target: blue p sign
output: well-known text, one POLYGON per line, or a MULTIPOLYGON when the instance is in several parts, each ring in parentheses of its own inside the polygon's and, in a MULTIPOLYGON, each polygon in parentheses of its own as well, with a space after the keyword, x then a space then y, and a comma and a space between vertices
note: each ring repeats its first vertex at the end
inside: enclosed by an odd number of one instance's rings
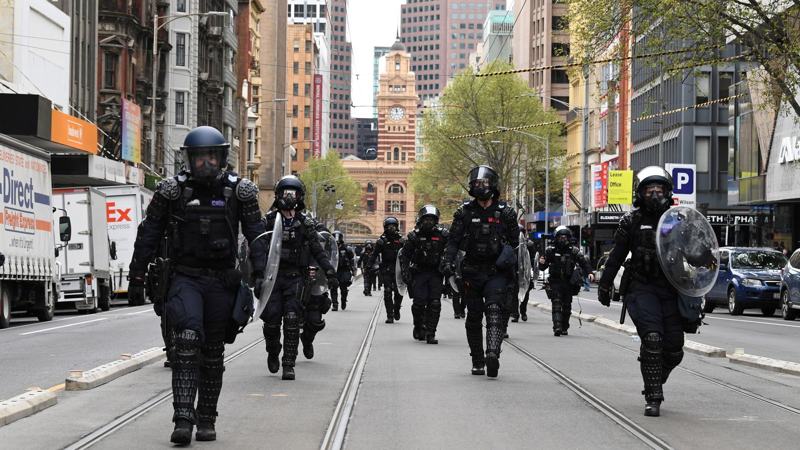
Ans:
POLYGON ((690 195, 694 193, 694 170, 690 168, 680 167, 674 167, 672 173, 674 188, 673 192, 676 194, 686 195, 690 195))

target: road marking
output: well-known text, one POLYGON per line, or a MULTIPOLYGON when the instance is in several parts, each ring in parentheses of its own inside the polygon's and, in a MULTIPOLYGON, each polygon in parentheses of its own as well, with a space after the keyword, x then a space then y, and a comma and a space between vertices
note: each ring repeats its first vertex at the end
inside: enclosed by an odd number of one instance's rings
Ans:
POLYGON ((61 391, 65 389, 65 383, 60 383, 62 384, 54 385, 46 390, 53 393, 61 391))
POLYGON ((22 336, 34 334, 63 328, 95 322, 107 320, 107 318, 99 318, 91 320, 88 321, 75 323, 54 327, 23 333, 19 334, 22 336))
POLYGON ((129 313, 124 314, 124 315, 129 316, 136 315, 149 312, 150 310, 148 309, 146 309, 141 311, 129 313))
MULTIPOLYGON (((17 324, 13 321, 11 326, 4 329, 0 329, 0 332, 7 331, 18 331, 22 328, 37 325, 43 325, 55 322, 83 319, 82 316, 75 315, 73 316, 63 316, 55 318, 51 321, 47 322, 33 321, 29 323, 17 324)), ((98 316, 103 315, 114 316, 132 313, 122 313, 129 308, 123 309, 120 307, 117 309, 113 309, 109 311, 96 313, 98 316)), ((149 311, 148 305, 143 305, 135 308, 144 308, 143 311, 149 311)))
POLYGON ((705 319, 712 319, 729 321, 740 322, 744 322, 777 326, 785 327, 800 328, 800 325, 796 325, 777 323, 759 321, 742 319, 727 318, 710 316, 706 314, 705 319))

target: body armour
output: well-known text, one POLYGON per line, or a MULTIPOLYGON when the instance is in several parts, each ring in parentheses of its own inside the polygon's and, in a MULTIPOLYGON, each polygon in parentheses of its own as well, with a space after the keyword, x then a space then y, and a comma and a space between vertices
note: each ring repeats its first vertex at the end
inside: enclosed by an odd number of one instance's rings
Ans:
POLYGON ((508 245, 515 249, 519 241, 519 234, 515 211, 504 202, 495 202, 489 207, 484 209, 474 200, 463 204, 456 210, 450 232, 448 248, 448 260, 455 261, 455 253, 459 250, 465 251, 465 263, 476 265, 493 265, 503 250, 503 245, 508 245))
POLYGON ((324 271, 332 270, 329 260, 317 237, 317 224, 312 218, 303 212, 299 212, 291 219, 285 219, 275 210, 268 213, 264 219, 267 230, 272 230, 276 219, 284 220, 284 227, 281 248, 281 253, 279 270, 288 272, 301 270, 312 264, 312 260, 318 261, 324 271))
POLYGON ((545 257, 546 263, 542 268, 549 268, 549 279, 552 281, 558 281, 569 282, 577 264, 582 264, 582 259, 580 253, 577 248, 570 246, 563 248, 559 248, 552 246, 546 248, 545 257))
POLYGON ((407 244, 404 248, 411 250, 412 255, 404 255, 403 259, 408 262, 411 269, 414 273, 425 271, 438 270, 441 261, 445 253, 449 232, 443 227, 437 226, 427 233, 418 229, 409 233, 407 244))
POLYGON ((369 265, 372 267, 376 258, 380 255, 381 259, 380 268, 384 270, 394 270, 396 263, 397 254, 403 245, 400 234, 392 236, 384 233, 376 242, 374 250, 371 256, 369 265))

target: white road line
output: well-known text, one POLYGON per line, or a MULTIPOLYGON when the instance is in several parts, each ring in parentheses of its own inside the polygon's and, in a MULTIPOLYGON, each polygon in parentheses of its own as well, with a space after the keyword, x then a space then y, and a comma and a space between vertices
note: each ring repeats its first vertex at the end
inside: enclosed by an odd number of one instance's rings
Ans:
POLYGON ((729 321, 740 322, 744 322, 760 324, 768 325, 785 327, 800 328, 800 325, 785 324, 779 323, 765 322, 752 320, 740 319, 727 318, 711 316, 706 314, 705 319, 712 319, 729 321))
POLYGON ((149 308, 141 311, 129 313, 124 314, 124 315, 129 316, 136 315, 144 313, 150 312, 150 310, 149 308))
MULTIPOLYGON (((4 329, 0 329, 0 333, 7 331, 18 331, 22 328, 37 325, 42 325, 49 323, 71 320, 76 320, 81 319, 84 317, 75 315, 76 316, 63 316, 54 318, 52 321, 48 322, 33 321, 29 323, 17 324, 12 322, 12 326, 4 329)), ((141 312, 150 311, 149 305, 142 305, 142 306, 131 308, 120 308, 109 311, 96 313, 98 316, 103 315, 113 316, 122 315, 129 315, 133 313, 123 313, 123 311, 127 310, 143 308, 141 312)))
POLYGON ((21 336, 30 335, 53 330, 85 324, 95 322, 107 320, 107 318, 100 318, 91 320, 88 321, 75 323, 54 327, 23 333, 20 334, 21 336))

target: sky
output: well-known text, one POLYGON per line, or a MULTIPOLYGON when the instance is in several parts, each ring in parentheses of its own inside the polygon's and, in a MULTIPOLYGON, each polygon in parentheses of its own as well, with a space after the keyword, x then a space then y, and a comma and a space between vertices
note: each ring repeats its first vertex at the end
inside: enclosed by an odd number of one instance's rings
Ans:
POLYGON ((374 117, 372 108, 360 105, 372 105, 372 91, 373 47, 378 46, 390 46, 394 43, 400 22, 400 5, 405 3, 405 0, 348 0, 349 35, 353 48, 353 63, 352 104, 358 106, 352 110, 353 117, 374 117))

